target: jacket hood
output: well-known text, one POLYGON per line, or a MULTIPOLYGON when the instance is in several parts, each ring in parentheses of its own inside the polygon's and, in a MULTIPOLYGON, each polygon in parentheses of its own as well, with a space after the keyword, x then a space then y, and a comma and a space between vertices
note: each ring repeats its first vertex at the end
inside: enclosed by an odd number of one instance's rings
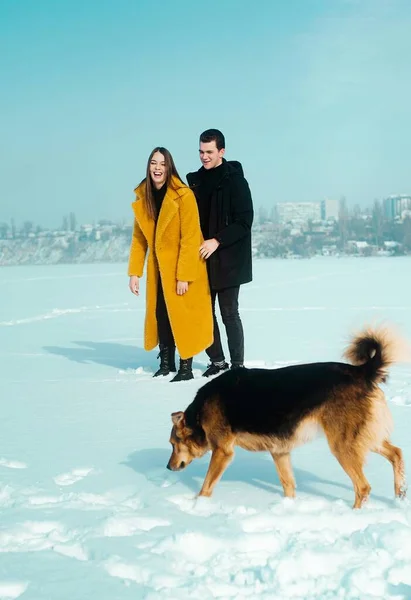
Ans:
POLYGON ((229 169, 232 168, 232 171, 238 172, 240 175, 244 177, 244 173, 243 168, 241 162, 233 160, 229 161, 226 161, 226 162, 229 167, 229 169))

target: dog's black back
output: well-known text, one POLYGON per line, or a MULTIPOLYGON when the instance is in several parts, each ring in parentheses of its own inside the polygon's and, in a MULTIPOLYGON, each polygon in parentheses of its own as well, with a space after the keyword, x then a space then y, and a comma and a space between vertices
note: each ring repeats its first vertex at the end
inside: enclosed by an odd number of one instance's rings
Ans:
POLYGON ((329 362, 297 365, 276 369, 236 369, 225 372, 200 388, 194 400, 185 411, 187 425, 195 429, 201 421, 201 415, 205 403, 216 400, 233 432, 243 432, 284 437, 291 435, 300 421, 326 402, 338 401, 341 389, 352 385, 354 394, 359 397, 367 392, 367 383, 358 386, 359 368, 345 363, 329 362))

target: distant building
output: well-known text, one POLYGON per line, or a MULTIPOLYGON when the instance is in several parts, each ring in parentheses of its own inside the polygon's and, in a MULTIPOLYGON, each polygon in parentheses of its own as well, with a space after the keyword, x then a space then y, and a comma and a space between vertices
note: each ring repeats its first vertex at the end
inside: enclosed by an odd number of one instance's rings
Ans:
POLYGON ((411 211, 411 195, 401 194, 403 195, 393 195, 388 197, 383 200, 383 207, 385 219, 392 220, 396 218, 402 218, 407 211, 411 211))
POLYGON ((327 220, 332 219, 339 220, 339 201, 331 199, 326 199, 321 202, 321 216, 322 220, 327 220))
POLYGON ((288 223, 297 221, 302 222, 306 222, 310 220, 321 220, 321 202, 290 202, 286 203, 277 203, 276 208, 276 212, 279 223, 288 223))

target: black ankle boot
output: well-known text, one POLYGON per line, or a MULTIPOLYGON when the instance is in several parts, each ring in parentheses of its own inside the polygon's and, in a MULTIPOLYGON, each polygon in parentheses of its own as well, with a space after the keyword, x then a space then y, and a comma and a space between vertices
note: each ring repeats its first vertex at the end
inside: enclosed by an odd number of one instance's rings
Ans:
POLYGON ((160 357, 160 368, 154 373, 153 377, 164 376, 168 375, 171 372, 176 372, 175 359, 175 347, 168 347, 164 345, 160 344, 160 350, 159 354, 157 358, 160 357))
POLYGON ((229 366, 225 361, 221 361, 220 363, 211 362, 208 366, 206 370, 202 375, 204 377, 208 377, 213 376, 228 369, 230 367, 229 366))
POLYGON ((233 369, 244 368, 244 366, 243 362, 235 362, 235 361, 231 363, 231 367, 229 368, 233 369))
POLYGON ((179 369, 175 377, 170 382, 174 382, 190 380, 194 378, 192 370, 192 362, 193 358, 186 359, 180 359, 180 364, 179 369))

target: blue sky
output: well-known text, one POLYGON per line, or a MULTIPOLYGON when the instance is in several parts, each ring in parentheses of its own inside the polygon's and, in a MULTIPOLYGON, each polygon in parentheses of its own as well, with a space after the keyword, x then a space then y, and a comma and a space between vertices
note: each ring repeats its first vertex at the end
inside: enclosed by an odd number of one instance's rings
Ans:
POLYGON ((2 86, 0 97, 0 175, 1 185, 0 221, 32 220, 45 226, 60 226, 63 216, 73 210, 81 223, 105 218, 132 221, 133 187, 143 178, 148 154, 156 144, 170 148, 181 175, 198 168, 198 134, 208 127, 218 127, 226 134, 226 157, 242 161, 257 206, 271 207, 275 202, 316 200, 346 196, 348 203, 366 205, 391 193, 411 193, 411 76, 411 2, 404 0, 266 0, 255 2, 236 0, 176 0, 160 3, 143 0, 2 0, 0 7, 0 67, 2 86))

